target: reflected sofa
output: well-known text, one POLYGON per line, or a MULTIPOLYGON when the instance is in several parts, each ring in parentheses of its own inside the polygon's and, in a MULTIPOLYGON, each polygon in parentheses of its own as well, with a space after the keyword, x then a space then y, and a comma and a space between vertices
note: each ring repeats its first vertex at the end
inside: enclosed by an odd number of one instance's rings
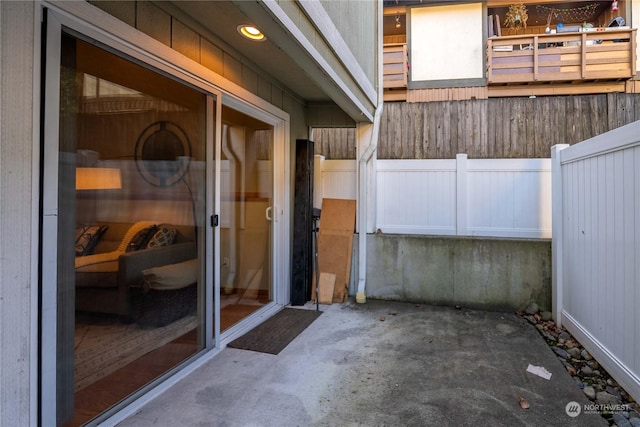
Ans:
POLYGON ((197 258, 197 246, 195 240, 195 232, 193 226, 179 226, 147 221, 141 221, 134 223, 125 223, 105 222, 97 224, 101 229, 95 239, 88 254, 78 253, 78 228, 76 232, 75 286, 75 306, 77 311, 114 314, 130 319, 132 315, 131 289, 142 287, 143 270, 178 263, 197 258))

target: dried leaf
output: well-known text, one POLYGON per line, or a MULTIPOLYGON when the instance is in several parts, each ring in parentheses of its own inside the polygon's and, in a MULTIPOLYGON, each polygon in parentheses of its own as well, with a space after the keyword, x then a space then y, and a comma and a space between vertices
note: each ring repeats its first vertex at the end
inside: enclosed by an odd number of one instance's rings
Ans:
POLYGON ((520 395, 519 399, 519 403, 521 408, 524 409, 529 409, 530 405, 528 401, 522 397, 520 395))

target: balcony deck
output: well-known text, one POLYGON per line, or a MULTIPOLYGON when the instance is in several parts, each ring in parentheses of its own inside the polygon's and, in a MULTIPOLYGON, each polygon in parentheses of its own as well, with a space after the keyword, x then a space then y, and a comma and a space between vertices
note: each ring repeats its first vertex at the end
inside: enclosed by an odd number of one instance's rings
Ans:
POLYGON ((591 31, 557 34, 544 34, 498 37, 487 39, 487 85, 502 85, 548 83, 568 83, 625 80, 635 76, 636 29, 612 29, 608 28, 591 31))
POLYGON ((487 67, 486 76, 488 86, 469 88, 460 87, 408 90, 408 52, 406 43, 385 44, 383 48, 384 84, 384 101, 424 101, 531 95, 560 95, 617 92, 639 93, 640 89, 639 81, 630 80, 636 75, 636 29, 622 28, 595 28, 590 31, 555 34, 533 34, 513 36, 493 37, 487 40, 487 67))

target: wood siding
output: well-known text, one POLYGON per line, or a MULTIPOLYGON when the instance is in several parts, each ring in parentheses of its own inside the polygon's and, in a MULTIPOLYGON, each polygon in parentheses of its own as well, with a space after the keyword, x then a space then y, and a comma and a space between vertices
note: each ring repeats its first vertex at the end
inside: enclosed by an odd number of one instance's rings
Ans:
MULTIPOLYGON (((377 159, 453 159, 459 153, 467 154, 471 158, 550 158, 550 147, 556 144, 574 144, 640 119, 640 94, 611 93, 607 94, 561 97, 515 98, 502 98, 422 103, 386 103, 381 121, 377 159)), ((330 158, 350 158, 338 156, 334 151, 330 158)))
POLYGON ((189 22, 185 23, 161 7, 148 1, 127 2, 97 1, 89 0, 90 3, 168 46, 253 93, 294 116, 299 116, 302 106, 296 95, 289 92, 273 79, 267 77, 236 52, 229 52, 214 44, 209 38, 214 39, 213 35, 189 27, 189 22))
POLYGON ((313 138, 316 155, 321 155, 328 160, 356 160, 356 128, 317 128, 313 130, 313 138))
MULTIPOLYGON (((574 144, 640 119, 640 94, 609 93, 608 94, 528 98, 496 98, 472 100, 419 103, 385 103, 382 116, 377 154, 377 159, 454 159, 457 154, 467 154, 470 159, 493 158, 549 158, 551 146, 558 144, 574 144)), ((314 132, 315 152, 332 160, 356 158, 355 128, 315 128, 314 132)))

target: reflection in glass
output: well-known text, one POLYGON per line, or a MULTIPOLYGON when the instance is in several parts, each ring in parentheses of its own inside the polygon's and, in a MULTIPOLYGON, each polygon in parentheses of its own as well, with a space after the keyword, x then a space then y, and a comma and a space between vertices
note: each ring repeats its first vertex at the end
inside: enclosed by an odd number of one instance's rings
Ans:
POLYGON ((203 348, 205 183, 205 141, 206 95, 174 80, 65 34, 62 42, 60 94, 58 265, 58 425, 79 425, 107 410, 182 362, 203 348))
POLYGON ((273 300, 272 273, 272 224, 270 220, 273 196, 273 127, 230 108, 223 106, 222 117, 221 196, 220 252, 221 278, 221 330, 225 330, 266 304, 273 300))

